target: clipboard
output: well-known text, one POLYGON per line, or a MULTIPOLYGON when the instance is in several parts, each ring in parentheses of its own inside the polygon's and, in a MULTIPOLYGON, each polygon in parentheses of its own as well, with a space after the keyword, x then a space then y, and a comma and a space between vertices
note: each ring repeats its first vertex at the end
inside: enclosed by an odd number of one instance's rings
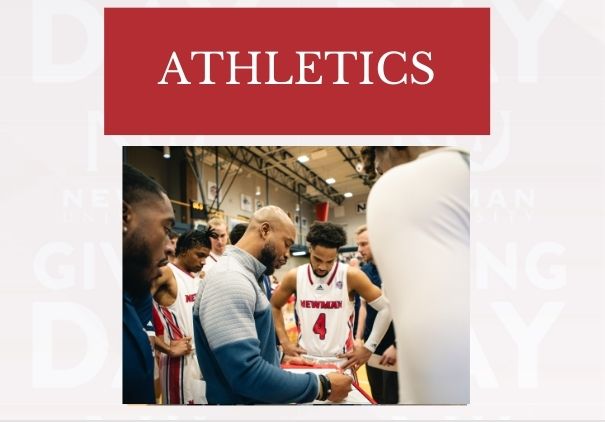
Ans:
POLYGON ((368 366, 386 371, 393 372, 398 372, 398 368, 397 364, 393 365, 388 365, 380 364, 380 361, 382 357, 381 355, 373 354, 372 354, 370 358, 366 364, 368 366))
MULTIPOLYGON (((335 404, 358 405, 372 405, 377 403, 359 386, 355 376, 354 380, 352 383, 352 390, 344 401, 336 403, 328 401, 323 401, 315 400, 309 404, 333 405, 335 404)), ((287 371, 300 374, 309 372, 317 374, 325 374, 335 371, 345 373, 350 370, 344 371, 339 367, 336 364, 318 364, 311 366, 298 365, 282 364, 281 367, 287 371)))

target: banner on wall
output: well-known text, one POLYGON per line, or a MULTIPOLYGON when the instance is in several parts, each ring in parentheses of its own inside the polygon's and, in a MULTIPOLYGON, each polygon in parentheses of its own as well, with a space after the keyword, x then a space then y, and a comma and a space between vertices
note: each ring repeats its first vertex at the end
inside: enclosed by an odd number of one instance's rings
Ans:
POLYGON ((316 214, 316 220, 321 222, 325 222, 328 221, 329 211, 329 203, 327 202, 322 202, 317 204, 316 204, 315 208, 316 214))

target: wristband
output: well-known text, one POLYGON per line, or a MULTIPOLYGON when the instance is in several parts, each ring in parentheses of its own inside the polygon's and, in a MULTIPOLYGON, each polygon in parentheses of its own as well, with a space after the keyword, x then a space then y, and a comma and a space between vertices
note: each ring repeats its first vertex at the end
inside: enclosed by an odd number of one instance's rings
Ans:
POLYGON ((319 377, 323 392, 319 398, 320 401, 324 401, 328 399, 328 398, 331 394, 331 383, 328 377, 320 373, 319 377))
POLYGON ((330 379, 326 376, 325 375, 326 389, 326 401, 331 394, 332 392, 331 382, 330 379))
POLYGON ((316 400, 321 400, 323 396, 323 386, 321 380, 320 375, 317 375, 318 391, 316 398, 316 400))

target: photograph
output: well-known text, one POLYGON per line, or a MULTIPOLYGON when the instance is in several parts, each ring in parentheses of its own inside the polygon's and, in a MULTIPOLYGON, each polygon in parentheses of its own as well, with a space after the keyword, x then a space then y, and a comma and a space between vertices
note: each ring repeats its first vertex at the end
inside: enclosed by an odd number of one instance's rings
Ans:
POLYGON ((243 194, 241 194, 240 201, 240 206, 241 210, 245 211, 252 212, 253 209, 252 200, 251 196, 243 194))
POLYGON ((207 188, 207 198, 209 202, 210 202, 214 201, 217 195, 218 191, 218 187, 216 183, 212 181, 208 181, 207 188))
POLYGON ((170 159, 163 158, 161 147, 128 146, 124 155, 125 198, 136 220, 137 201, 147 197, 160 228, 173 220, 179 229, 175 236, 176 246, 166 266, 137 269, 142 262, 157 263, 162 252, 162 237, 153 235, 157 227, 133 227, 125 223, 124 286, 134 312, 145 308, 148 330, 155 332, 154 348, 158 366, 158 382, 140 383, 145 365, 137 351, 143 344, 143 332, 135 332, 132 314, 125 314, 123 388, 125 403, 240 405, 313 403, 378 405, 387 404, 468 404, 470 400, 469 329, 469 152, 459 147, 384 146, 350 147, 260 146, 172 147, 170 159), (200 198, 199 186, 216 186, 216 175, 226 188, 214 205, 207 195, 208 221, 194 228, 190 198, 200 198), (149 248, 137 248, 138 231, 145 229, 149 248), (397 348, 397 338, 404 338, 423 348, 397 348), (143 288, 136 274, 151 274, 151 287, 143 288), (414 373, 403 376, 400 367, 414 368, 414 373), (244 167, 244 171, 230 171, 235 165, 244 167), (142 251, 155 254, 143 260, 142 251), (176 182, 170 175, 182 175, 176 182))

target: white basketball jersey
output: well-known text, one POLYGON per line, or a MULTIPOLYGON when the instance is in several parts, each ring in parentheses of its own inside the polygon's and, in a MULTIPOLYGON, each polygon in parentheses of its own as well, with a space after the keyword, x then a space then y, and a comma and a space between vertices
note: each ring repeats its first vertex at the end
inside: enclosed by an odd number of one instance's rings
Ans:
MULTIPOLYGON (((195 350, 183 357, 171 358, 162 353, 160 365, 160 376, 162 380, 163 394, 163 400, 165 404, 205 404, 205 386, 198 363, 195 350)), ((177 297, 172 305, 166 307, 156 304, 160 317, 164 326, 164 339, 167 344, 172 340, 177 340, 187 336, 193 337, 193 318, 192 309, 199 286, 200 281, 199 277, 193 277, 189 274, 184 272, 176 266, 169 263, 168 265, 175 277, 178 289, 177 297)), ((194 339, 190 342, 194 346, 194 339)))
POLYGON ((330 272, 324 277, 318 277, 313 273, 310 263, 297 268, 296 307, 296 312, 299 331, 299 345, 305 349, 309 355, 325 357, 332 357, 353 349, 353 336, 354 302, 349 299, 347 280, 348 265, 336 262, 330 272))

